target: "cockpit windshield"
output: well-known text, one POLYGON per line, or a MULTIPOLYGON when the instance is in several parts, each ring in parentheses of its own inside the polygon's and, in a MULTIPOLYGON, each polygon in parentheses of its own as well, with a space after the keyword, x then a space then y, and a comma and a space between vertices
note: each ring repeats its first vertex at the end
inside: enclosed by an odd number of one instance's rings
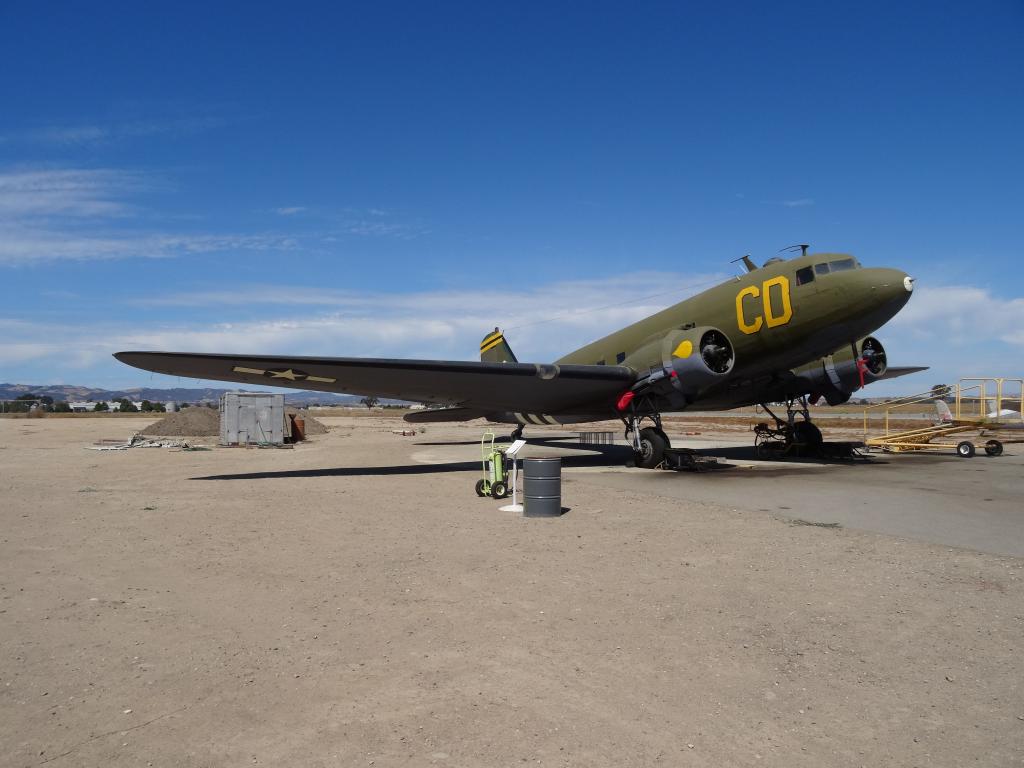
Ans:
POLYGON ((845 259, 840 259, 829 262, 830 271, 834 272, 850 270, 857 268, 857 264, 853 258, 843 258, 845 259))
POLYGON ((859 264, 853 257, 844 257, 846 258, 837 259, 827 262, 818 263, 814 267, 814 271, 816 275, 825 275, 831 272, 840 272, 860 268, 859 264))

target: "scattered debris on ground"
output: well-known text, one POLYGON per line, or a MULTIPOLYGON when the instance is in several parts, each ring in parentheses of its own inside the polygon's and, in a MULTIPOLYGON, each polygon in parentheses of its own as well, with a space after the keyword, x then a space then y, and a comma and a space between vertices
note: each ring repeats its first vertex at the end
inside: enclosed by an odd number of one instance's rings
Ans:
POLYGON ((194 446, 183 440, 154 440, 145 438, 138 432, 129 441, 122 443, 111 443, 107 441, 102 441, 98 444, 86 447, 90 450, 103 451, 123 451, 133 448, 175 448, 188 451, 197 450, 211 450, 205 446, 194 446))
POLYGON ((793 518, 788 521, 790 525, 797 526, 807 526, 837 529, 842 527, 840 523, 836 522, 819 522, 806 520, 798 518, 793 518))

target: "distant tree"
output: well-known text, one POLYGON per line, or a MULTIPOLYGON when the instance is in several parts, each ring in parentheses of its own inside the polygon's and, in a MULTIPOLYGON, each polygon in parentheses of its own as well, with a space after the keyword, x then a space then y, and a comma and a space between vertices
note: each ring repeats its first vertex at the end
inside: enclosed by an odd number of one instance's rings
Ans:
POLYGON ((103 401, 100 401, 95 404, 93 408, 94 412, 106 412, 110 410, 107 402, 103 401))
POLYGON ((936 384, 931 387, 931 396, 935 399, 943 399, 949 396, 952 388, 945 384, 936 384))
POLYGON ((164 403, 160 402, 151 403, 151 408, 153 412, 157 412, 161 413, 166 412, 166 408, 164 403))
POLYGON ((183 402, 179 404, 179 410, 191 407, 191 404, 187 402, 183 402))
POLYGON ((14 413, 28 413, 36 402, 40 399, 37 395, 31 394, 25 394, 17 397, 14 402, 9 403, 6 411, 14 413))
POLYGON ((141 403, 139 408, 141 412, 153 412, 153 404, 149 400, 145 399, 141 403))
POLYGON ((123 398, 118 401, 119 402, 119 406, 118 410, 121 412, 138 412, 138 408, 129 400, 127 398, 123 398))
POLYGON ((60 401, 55 403, 53 407, 53 411, 57 413, 67 413, 72 412, 71 406, 68 402, 64 401, 60 401))
POLYGON ((369 409, 375 408, 379 402, 379 398, 375 396, 366 396, 361 399, 360 403, 365 405, 369 409))

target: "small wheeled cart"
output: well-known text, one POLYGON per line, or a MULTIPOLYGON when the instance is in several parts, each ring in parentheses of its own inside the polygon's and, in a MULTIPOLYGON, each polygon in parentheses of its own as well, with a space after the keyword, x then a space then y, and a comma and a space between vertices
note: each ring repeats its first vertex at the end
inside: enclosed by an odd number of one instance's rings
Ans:
MULTIPOLYGON (((947 425, 934 425, 868 439, 867 444, 887 452, 895 453, 911 451, 941 451, 954 450, 957 455, 964 458, 970 458, 976 455, 976 445, 969 440, 959 440, 955 442, 949 438, 959 433, 980 431, 980 423, 954 423, 947 425)), ((995 457, 1003 454, 1003 443, 995 439, 988 439, 984 444, 984 451, 989 456, 995 457)))
POLYGON ((493 432, 488 432, 483 435, 481 442, 482 467, 483 477, 477 481, 475 488, 477 495, 481 497, 491 497, 497 499, 505 498, 508 494, 508 477, 507 464, 505 452, 495 446, 495 436, 493 432))

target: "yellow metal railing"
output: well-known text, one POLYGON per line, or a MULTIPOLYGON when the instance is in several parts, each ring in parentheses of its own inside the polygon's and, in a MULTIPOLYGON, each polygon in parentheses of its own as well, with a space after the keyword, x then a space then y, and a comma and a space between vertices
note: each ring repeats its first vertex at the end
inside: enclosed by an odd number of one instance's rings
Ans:
MULTIPOLYGON (((953 405, 949 412, 954 423, 971 423, 992 428, 1010 424, 1024 424, 1024 378, 990 377, 962 378, 957 384, 947 387, 944 393, 937 393, 932 390, 866 406, 863 412, 863 424, 864 440, 868 442, 869 418, 873 416, 884 415, 884 437, 894 434, 890 426, 890 417, 896 412, 916 406, 919 413, 921 405, 953 397, 953 405)), ((936 409, 936 420, 940 416, 936 409)))

